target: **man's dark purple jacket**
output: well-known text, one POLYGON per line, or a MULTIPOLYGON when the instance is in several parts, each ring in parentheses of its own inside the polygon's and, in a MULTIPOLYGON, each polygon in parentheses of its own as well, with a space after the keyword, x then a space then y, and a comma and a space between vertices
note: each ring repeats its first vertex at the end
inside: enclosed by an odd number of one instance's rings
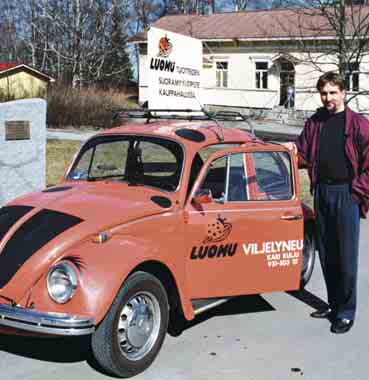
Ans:
MULTIPOLYGON (((369 208, 369 121, 363 116, 346 107, 345 138, 345 152, 348 159, 352 166, 354 177, 352 181, 352 193, 353 199, 360 205, 360 217, 365 218, 369 208)), ((319 135, 327 116, 327 111, 324 109, 320 109, 307 121, 301 135, 297 138, 296 142, 299 158, 299 167, 303 168, 307 168, 311 183, 310 191, 313 193, 317 180, 316 171, 319 135)))

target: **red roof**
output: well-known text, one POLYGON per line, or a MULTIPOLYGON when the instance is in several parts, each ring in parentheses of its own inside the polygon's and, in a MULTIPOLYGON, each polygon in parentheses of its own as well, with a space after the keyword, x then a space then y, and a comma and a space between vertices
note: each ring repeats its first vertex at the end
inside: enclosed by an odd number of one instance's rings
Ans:
POLYGON ((23 70, 31 73, 36 76, 37 76, 43 80, 52 82, 56 81, 53 78, 46 74, 34 68, 23 63, 1 63, 0 61, 0 75, 3 76, 10 75, 16 72, 23 70))
POLYGON ((21 64, 19 63, 1 63, 0 61, 0 72, 13 68, 21 64))
MULTIPOLYGON (((318 9, 303 9, 280 9, 222 13, 205 16, 199 15, 172 15, 164 17, 155 22, 152 26, 166 30, 190 36, 204 40, 241 39, 301 38, 334 37, 336 34, 326 17, 321 14, 318 9)), ((364 27, 363 23, 368 27, 369 6, 352 6, 346 7, 347 27, 347 34, 353 33, 353 25, 356 25, 356 29, 364 27)), ((143 42, 147 40, 147 32, 141 32, 129 40, 135 42, 143 42)), ((330 11, 332 17, 335 18, 334 10, 332 7, 330 11)))

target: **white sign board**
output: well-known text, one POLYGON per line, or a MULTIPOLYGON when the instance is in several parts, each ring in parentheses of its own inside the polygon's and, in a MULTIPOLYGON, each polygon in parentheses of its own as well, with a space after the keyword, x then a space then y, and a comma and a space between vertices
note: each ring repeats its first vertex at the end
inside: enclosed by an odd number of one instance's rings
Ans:
POLYGON ((201 105, 200 98, 201 80, 202 58, 202 42, 194 38, 152 27, 148 32, 148 62, 149 66, 148 87, 148 105, 150 109, 186 109, 201 110, 201 105))

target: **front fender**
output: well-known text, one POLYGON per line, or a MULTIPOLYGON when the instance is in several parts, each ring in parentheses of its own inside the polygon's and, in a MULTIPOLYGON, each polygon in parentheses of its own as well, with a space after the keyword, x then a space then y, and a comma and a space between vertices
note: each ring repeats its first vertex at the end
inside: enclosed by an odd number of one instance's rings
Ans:
POLYGON ((159 245, 145 239, 140 239, 135 236, 124 236, 116 235, 104 244, 97 244, 90 241, 86 241, 64 253, 53 265, 62 260, 68 260, 74 264, 79 273, 80 284, 73 298, 66 304, 60 305, 51 300, 48 294, 46 283, 47 273, 42 276, 32 289, 30 289, 19 304, 25 307, 30 307, 36 310, 48 312, 52 311, 71 314, 81 314, 93 316, 97 324, 103 319, 122 285, 128 276, 135 268, 148 261, 156 261, 165 265, 172 274, 177 286, 180 299, 185 316, 189 319, 193 317, 193 313, 184 284, 184 264, 178 257, 173 261, 173 254, 168 256, 168 252, 163 251, 159 245))

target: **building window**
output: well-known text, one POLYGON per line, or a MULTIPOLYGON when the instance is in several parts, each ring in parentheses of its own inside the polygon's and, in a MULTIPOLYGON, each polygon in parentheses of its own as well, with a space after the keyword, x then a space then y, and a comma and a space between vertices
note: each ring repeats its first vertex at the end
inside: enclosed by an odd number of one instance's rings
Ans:
POLYGON ((217 87, 226 88, 228 87, 228 62, 224 61, 220 61, 216 62, 216 85, 217 87))
POLYGON ((255 62, 256 74, 256 88, 261 89, 267 89, 268 87, 268 62, 255 62))
POLYGON ((355 62, 357 63, 350 63, 348 64, 348 68, 346 71, 345 78, 345 82, 346 90, 349 91, 358 92, 359 90, 359 63, 355 62))

